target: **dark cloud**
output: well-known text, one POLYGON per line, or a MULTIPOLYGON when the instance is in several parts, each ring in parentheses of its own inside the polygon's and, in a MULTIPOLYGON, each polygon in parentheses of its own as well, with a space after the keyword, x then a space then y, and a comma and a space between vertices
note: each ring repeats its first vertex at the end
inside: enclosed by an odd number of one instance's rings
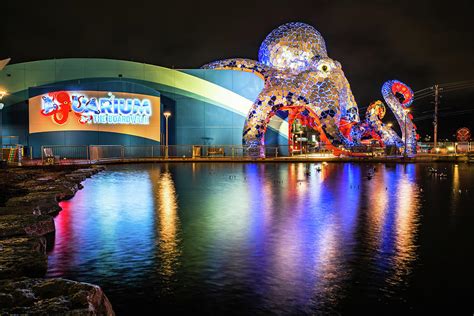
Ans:
MULTIPOLYGON (((474 7, 471 1, 353 1, 188 1, 73 1, 27 1, 7 0, 2 10, 0 57, 12 57, 12 63, 41 59, 72 57, 101 57, 131 60, 178 68, 195 68, 213 60, 230 57, 246 57, 256 59, 260 44, 268 33, 280 24, 291 21, 302 21, 315 26, 324 36, 331 57, 341 62, 357 100, 361 107, 380 97, 380 87, 385 80, 396 78, 409 84, 415 91, 437 83, 474 79, 474 50, 472 14, 474 7)), ((473 89, 445 94, 442 106, 463 110, 474 109, 473 89)), ((474 129, 474 111, 460 116, 445 117, 441 123, 441 135, 448 138, 461 123, 474 129)), ((414 104, 415 115, 425 115, 432 107, 428 100, 414 104)), ((429 119, 418 123, 424 134, 430 132, 431 123, 429 119)))

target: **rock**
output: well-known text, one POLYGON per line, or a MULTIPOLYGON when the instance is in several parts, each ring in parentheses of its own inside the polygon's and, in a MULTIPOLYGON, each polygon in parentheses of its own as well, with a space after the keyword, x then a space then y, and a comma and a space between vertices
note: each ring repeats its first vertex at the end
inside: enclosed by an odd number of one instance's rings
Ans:
POLYGON ((42 201, 46 201, 48 200, 52 201, 56 202, 55 201, 54 197, 52 197, 50 192, 31 192, 26 195, 17 197, 13 197, 8 200, 5 204, 7 207, 24 206, 32 206, 32 208, 42 201))
POLYGON ((98 171, 98 172, 102 171, 106 169, 106 166, 104 165, 92 165, 91 168, 99 170, 98 171))
POLYGON ((72 194, 72 196, 74 196, 76 192, 83 188, 83 187, 79 182, 67 180, 65 179, 59 179, 61 180, 57 180, 56 184, 57 184, 59 190, 67 195, 68 194, 72 194))
POLYGON ((6 215, 4 216, 0 216, 0 238, 22 236, 43 236, 47 234, 51 233, 55 231, 54 221, 52 217, 44 215, 39 216, 33 215, 6 215))
POLYGON ((41 178, 36 178, 35 181, 43 182, 47 182, 54 181, 57 177, 50 175, 49 176, 39 177, 41 178))
POLYGON ((5 239, 0 239, 0 279, 12 278, 24 276, 33 277, 43 277, 47 270, 46 239, 42 237, 22 236, 24 237, 16 237, 5 239))
POLYGON ((13 296, 13 295, 6 293, 0 293, 0 306, 4 308, 12 307, 14 303, 13 296))
POLYGON ((30 193, 33 192, 51 192, 60 191, 61 188, 55 183, 53 182, 49 183, 41 183, 33 185, 28 189, 30 193))
POLYGON ((39 219, 34 223, 32 223, 24 227, 24 230, 28 236, 44 236, 48 234, 56 232, 55 231, 55 226, 53 218, 49 216, 42 215, 41 218, 43 219, 39 219))
POLYGON ((99 172, 99 170, 94 168, 90 168, 88 169, 78 169, 72 172, 72 174, 81 174, 87 177, 88 178, 95 174, 99 172))
POLYGON ((16 280, 0 282, 0 302, 5 301, 5 304, 0 305, 0 314, 6 313, 9 314, 23 313, 48 315, 53 313, 57 314, 78 315, 115 315, 110 303, 100 287, 91 284, 78 282, 62 279, 32 279, 24 278, 16 280))
POLYGON ((27 189, 30 191, 34 190, 36 186, 42 186, 54 183, 55 180, 64 176, 64 172, 51 172, 40 170, 36 170, 30 174, 31 177, 26 180, 20 181, 17 184, 18 187, 27 189))
POLYGON ((24 214, 25 215, 29 215, 34 214, 34 212, 31 208, 27 207, 20 207, 16 206, 14 207, 0 207, 0 216, 9 215, 20 215, 24 214))
POLYGON ((30 214, 54 214, 60 211, 61 209, 56 200, 55 194, 50 192, 32 192, 23 196, 10 198, 5 204, 7 208, 21 208, 26 210, 22 213, 26 212, 30 214))
POLYGON ((7 314, 39 314, 43 315, 54 314, 79 315, 114 315, 110 302, 100 288, 94 285, 59 279, 30 279, 44 276, 47 270, 47 260, 46 251, 47 243, 55 243, 48 238, 54 238, 55 227, 53 218, 47 214, 54 214, 62 210, 57 202, 72 198, 78 190, 83 188, 81 181, 106 168, 101 166, 79 169, 75 167, 54 166, 50 168, 18 168, 6 170, 0 177, 0 315, 7 314))
POLYGON ((40 214, 47 215, 56 215, 59 211, 63 210, 62 209, 56 201, 55 198, 54 200, 42 201, 37 204, 33 209, 33 214, 38 215, 42 215, 40 214))
POLYGON ((0 182, 0 206, 4 206, 5 204, 11 197, 18 196, 26 195, 29 191, 26 189, 20 188, 14 185, 8 184, 4 182, 0 182))
POLYGON ((65 176, 66 178, 78 183, 79 183, 85 180, 88 177, 83 173, 71 173, 73 174, 68 174, 65 176))

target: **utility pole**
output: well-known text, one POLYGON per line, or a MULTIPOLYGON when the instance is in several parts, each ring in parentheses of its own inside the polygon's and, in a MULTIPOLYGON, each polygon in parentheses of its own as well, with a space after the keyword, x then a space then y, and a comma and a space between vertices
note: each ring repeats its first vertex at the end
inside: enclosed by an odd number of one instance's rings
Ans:
POLYGON ((435 99, 434 102, 435 106, 434 113, 434 118, 433 122, 434 128, 434 136, 433 134, 434 145, 435 151, 437 147, 437 141, 438 121, 438 115, 439 95, 439 88, 438 84, 435 84, 434 87, 434 95, 435 99))

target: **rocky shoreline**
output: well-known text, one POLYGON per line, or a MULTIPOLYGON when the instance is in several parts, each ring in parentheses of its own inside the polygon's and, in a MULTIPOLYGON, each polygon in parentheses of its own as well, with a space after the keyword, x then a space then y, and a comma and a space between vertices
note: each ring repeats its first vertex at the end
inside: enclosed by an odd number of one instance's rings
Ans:
POLYGON ((54 166, 52 167, 26 168, 16 168, 0 170, 0 315, 7 314, 34 314, 115 315, 112 306, 100 287, 91 284, 56 278, 52 279, 44 279, 47 269, 47 261, 46 248, 53 246, 47 243, 53 240, 55 229, 53 217, 61 210, 58 202, 70 199, 83 187, 81 182, 104 169, 101 165, 84 168, 77 166, 54 166))

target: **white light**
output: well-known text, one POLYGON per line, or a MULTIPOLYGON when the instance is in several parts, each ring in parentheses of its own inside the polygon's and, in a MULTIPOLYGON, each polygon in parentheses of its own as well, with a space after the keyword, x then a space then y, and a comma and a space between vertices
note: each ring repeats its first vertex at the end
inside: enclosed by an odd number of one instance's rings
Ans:
POLYGON ((4 104, 2 103, 0 103, 0 109, 1 111, 4 107, 4 104))

